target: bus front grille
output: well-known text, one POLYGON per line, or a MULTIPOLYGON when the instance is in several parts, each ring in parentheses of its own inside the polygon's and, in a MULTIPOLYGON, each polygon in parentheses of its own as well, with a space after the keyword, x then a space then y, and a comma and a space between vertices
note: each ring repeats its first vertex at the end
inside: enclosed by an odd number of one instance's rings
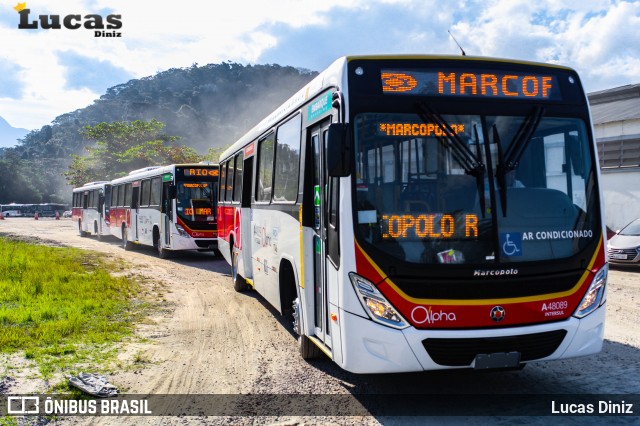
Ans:
POLYGON ((432 360, 442 366, 469 366, 478 354, 486 354, 516 352, 520 353, 522 362, 544 358, 550 355, 559 347, 567 333, 566 329, 553 331, 514 336, 483 338, 426 338, 422 343, 432 360))

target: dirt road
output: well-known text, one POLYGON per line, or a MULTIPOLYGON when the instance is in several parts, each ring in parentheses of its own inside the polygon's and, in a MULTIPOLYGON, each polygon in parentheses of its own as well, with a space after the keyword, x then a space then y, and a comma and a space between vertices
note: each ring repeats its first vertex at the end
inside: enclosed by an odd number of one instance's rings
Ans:
MULTIPOLYGON (((233 291, 227 262, 208 253, 184 253, 167 260, 158 259, 153 250, 144 247, 126 253, 115 238, 98 241, 95 237, 81 238, 70 220, 12 218, 0 222, 0 234, 28 235, 60 244, 102 252, 118 261, 125 262, 151 280, 149 286, 163 298, 162 306, 148 322, 139 326, 138 335, 148 338, 142 343, 133 343, 122 348, 120 356, 124 363, 134 364, 133 360, 143 361, 140 368, 126 370, 109 376, 110 381, 130 394, 324 394, 352 396, 357 399, 360 394, 428 393, 529 394, 640 394, 640 271, 611 270, 609 279, 607 319, 604 350, 601 354, 585 358, 530 365, 522 371, 483 373, 467 371, 428 372, 418 374, 356 375, 345 372, 326 359, 308 362, 299 357, 295 340, 288 327, 256 292, 240 294, 233 291)), ((335 422, 339 424, 392 424, 409 422, 411 418, 367 417, 327 418, 318 417, 252 418, 231 417, 166 419, 170 423, 233 423, 248 424, 281 422, 285 424, 335 422)), ((46 388, 34 378, 20 378, 11 384, 10 393, 46 388)), ((91 424, 120 424, 128 419, 100 418, 77 418, 64 423, 91 424)), ((130 424, 141 424, 143 418, 132 418, 130 424)), ((144 418, 151 424, 158 424, 158 418, 144 418)))

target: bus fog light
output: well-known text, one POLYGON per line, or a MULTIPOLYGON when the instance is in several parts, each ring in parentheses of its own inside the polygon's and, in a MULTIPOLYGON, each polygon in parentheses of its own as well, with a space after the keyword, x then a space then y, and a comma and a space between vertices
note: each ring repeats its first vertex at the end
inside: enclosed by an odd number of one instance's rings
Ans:
POLYGON ((574 317, 581 318, 592 312, 604 303, 606 299, 605 294, 606 285, 607 279, 608 267, 606 264, 596 275, 575 313, 574 312, 574 317))
POLYGON ((364 278, 354 273, 350 273, 349 276, 360 301, 365 309, 370 318, 374 321, 387 326, 400 329, 410 326, 407 322, 386 299, 372 283, 364 278))

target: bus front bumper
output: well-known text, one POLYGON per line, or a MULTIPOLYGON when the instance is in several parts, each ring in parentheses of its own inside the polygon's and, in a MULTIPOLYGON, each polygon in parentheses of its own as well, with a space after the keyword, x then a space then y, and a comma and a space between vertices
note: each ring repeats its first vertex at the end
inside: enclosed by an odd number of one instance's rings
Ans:
POLYGON ((463 365, 450 365, 456 362, 435 362, 426 349, 423 342, 427 339, 446 339, 458 345, 478 339, 496 340, 512 338, 517 341, 530 335, 543 336, 562 330, 567 331, 559 345, 553 347, 549 355, 530 361, 544 361, 584 356, 597 353, 602 349, 606 303, 590 314, 582 319, 571 317, 566 320, 544 324, 498 329, 466 330, 421 330, 411 327, 402 330, 398 330, 378 324, 368 319, 341 310, 342 331, 341 336, 342 354, 340 366, 350 372, 366 374, 373 373, 390 373, 459 368, 473 368, 474 362, 463 365))

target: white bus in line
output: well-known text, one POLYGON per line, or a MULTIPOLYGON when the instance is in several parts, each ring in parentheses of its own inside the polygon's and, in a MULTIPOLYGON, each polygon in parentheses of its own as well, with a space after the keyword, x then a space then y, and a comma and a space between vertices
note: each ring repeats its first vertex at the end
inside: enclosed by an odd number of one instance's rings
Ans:
POLYGON ((292 321, 304 359, 325 354, 348 372, 381 373, 456 368, 520 368, 529 362, 589 355, 601 351, 605 318, 607 269, 598 164, 587 99, 576 71, 562 66, 486 58, 422 56, 358 56, 339 59, 224 152, 220 157, 219 248, 230 265, 236 291, 253 288, 292 321))
POLYGON ((111 196, 109 200, 109 222, 111 234, 122 240, 122 246, 128 250, 137 244, 155 247, 160 257, 167 257, 172 251, 185 250, 217 250, 217 226, 216 215, 218 183, 218 164, 200 163, 149 167, 130 172, 128 176, 111 181, 111 196))
POLYGON ((92 234, 96 236, 100 239, 104 236, 110 235, 109 218, 109 204, 104 201, 110 198, 111 185, 109 181, 98 181, 94 182, 90 182, 80 187, 73 189, 72 202, 72 220, 77 223, 79 234, 83 237, 92 234))

